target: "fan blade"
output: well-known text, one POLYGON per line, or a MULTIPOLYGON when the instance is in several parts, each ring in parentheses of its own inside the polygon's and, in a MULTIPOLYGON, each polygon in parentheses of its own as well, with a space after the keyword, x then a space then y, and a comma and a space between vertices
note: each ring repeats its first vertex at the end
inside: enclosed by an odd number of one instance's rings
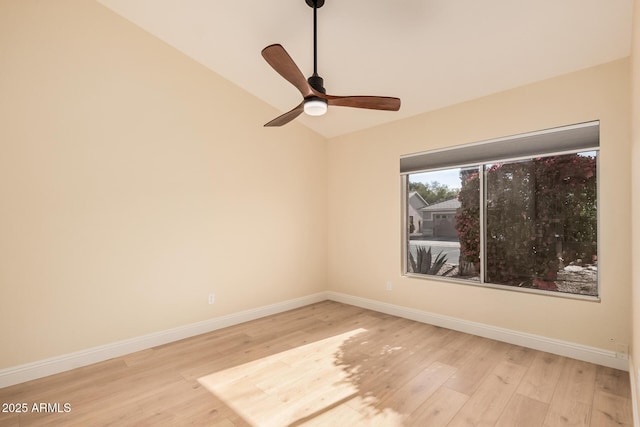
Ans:
POLYGON ((304 110, 304 102, 303 102, 293 109, 272 120, 264 125, 264 127, 275 127, 284 125, 291 121, 301 114, 304 110))
POLYGON ((305 98, 316 94, 298 67, 283 47, 279 44, 274 44, 269 46, 268 46, 262 50, 262 55, 272 68, 298 89, 305 98))
POLYGON ((365 96, 343 96, 321 95, 319 96, 327 100, 329 105, 380 110, 398 111, 400 107, 401 102, 399 98, 391 97, 365 96))

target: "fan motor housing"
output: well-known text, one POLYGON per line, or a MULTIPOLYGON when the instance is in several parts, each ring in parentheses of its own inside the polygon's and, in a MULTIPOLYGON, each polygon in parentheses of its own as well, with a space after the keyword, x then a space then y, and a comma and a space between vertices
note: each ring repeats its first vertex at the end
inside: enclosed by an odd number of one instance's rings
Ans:
POLYGON ((305 0, 307 5, 313 8, 314 7, 319 8, 323 6, 324 4, 324 0, 305 0))
POLYGON ((307 79, 308 83, 310 84, 312 88, 321 93, 326 94, 326 91, 323 85, 323 78, 317 75, 313 75, 307 79))

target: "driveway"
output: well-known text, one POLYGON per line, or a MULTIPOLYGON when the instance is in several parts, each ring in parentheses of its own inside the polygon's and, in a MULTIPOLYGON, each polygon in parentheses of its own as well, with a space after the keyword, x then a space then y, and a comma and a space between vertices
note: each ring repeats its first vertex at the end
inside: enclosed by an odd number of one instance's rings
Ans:
POLYGON ((431 246, 431 252, 434 257, 441 252, 448 257, 446 263, 453 265, 458 265, 460 252, 460 245, 458 241, 436 240, 410 240, 409 245, 409 249, 415 258, 417 251, 416 247, 421 246, 427 249, 431 246))

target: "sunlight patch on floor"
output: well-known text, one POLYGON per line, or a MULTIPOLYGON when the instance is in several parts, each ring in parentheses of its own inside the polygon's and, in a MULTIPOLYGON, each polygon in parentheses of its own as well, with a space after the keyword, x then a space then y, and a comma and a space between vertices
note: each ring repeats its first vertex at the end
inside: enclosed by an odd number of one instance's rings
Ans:
POLYGON ((342 345, 351 338, 367 330, 359 328, 348 332, 321 340, 208 375, 197 379, 204 387, 221 399, 246 421, 254 426, 294 426, 333 425, 402 426, 402 416, 389 409, 382 411, 376 410, 358 394, 359 390, 349 381, 347 372, 337 362, 336 356, 340 353, 342 345))

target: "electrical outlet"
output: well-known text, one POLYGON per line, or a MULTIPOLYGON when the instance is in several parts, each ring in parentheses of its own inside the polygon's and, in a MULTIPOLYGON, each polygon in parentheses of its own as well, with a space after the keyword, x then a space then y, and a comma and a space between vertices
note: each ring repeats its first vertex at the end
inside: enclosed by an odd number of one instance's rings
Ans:
POLYGON ((628 345, 619 343, 616 343, 615 348, 616 356, 617 358, 626 359, 628 358, 628 345))
POLYGON ((214 304, 215 300, 215 294, 211 293, 210 293, 208 297, 208 304, 210 305, 214 304))
POLYGON ((389 291, 393 290, 393 283, 391 281, 387 281, 386 284, 386 290, 389 291))

